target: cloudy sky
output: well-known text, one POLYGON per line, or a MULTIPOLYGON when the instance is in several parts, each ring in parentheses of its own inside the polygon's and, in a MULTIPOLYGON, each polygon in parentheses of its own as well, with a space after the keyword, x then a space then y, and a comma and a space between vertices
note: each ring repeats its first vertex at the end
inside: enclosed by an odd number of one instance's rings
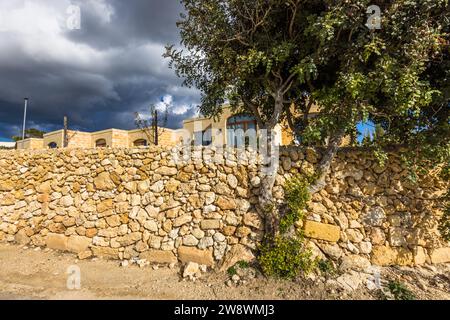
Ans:
POLYGON ((196 115, 199 98, 199 92, 181 86, 181 81, 168 66, 168 61, 162 57, 165 44, 180 44, 176 23, 182 8, 177 0, 8 0, 0 2, 0 141, 7 141, 11 136, 20 134, 23 115, 23 97, 30 97, 27 126, 47 131, 61 129, 64 115, 68 116, 71 129, 93 131, 112 127, 124 129, 135 129, 133 112, 145 112, 150 104, 163 105, 162 100, 171 107, 167 127, 180 128, 182 119, 196 115), (77 24, 75 5, 79 6, 81 18, 80 29, 77 24))

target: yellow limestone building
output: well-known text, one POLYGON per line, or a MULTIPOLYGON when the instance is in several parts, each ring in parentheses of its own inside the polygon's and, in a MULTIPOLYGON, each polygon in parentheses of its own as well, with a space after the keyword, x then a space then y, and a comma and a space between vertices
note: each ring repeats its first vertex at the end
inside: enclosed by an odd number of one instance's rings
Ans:
MULTIPOLYGON (((220 119, 213 119, 200 117, 183 120, 183 128, 175 130, 166 128, 159 128, 159 145, 172 146, 186 141, 197 145, 236 146, 246 139, 247 132, 259 131, 256 120, 252 115, 246 114, 238 114, 232 113, 230 107, 225 107, 220 119), (245 138, 242 136, 244 131, 245 138)), ((130 130, 109 129, 101 131, 93 132, 67 131, 68 143, 68 148, 121 148, 144 147, 153 144, 153 141, 149 141, 148 136, 145 132, 140 129, 130 130)), ((62 148, 64 145, 64 130, 59 130, 45 134, 42 139, 31 138, 23 140, 17 142, 16 149, 45 149, 62 148)), ((275 141, 280 145, 287 145, 293 143, 293 135, 290 129, 286 125, 278 124, 275 129, 275 141)))
MULTIPOLYGON (((86 149, 93 148, 127 148, 147 146, 151 144, 146 134, 140 129, 132 130, 109 129, 95 132, 85 132, 68 130, 67 134, 68 148, 82 148, 86 149)), ((17 141, 16 149, 47 149, 62 148, 64 145, 64 130, 60 130, 44 134, 42 139, 33 138, 17 141)), ((176 143, 173 138, 175 130, 164 128, 160 130, 159 140, 161 145, 172 145, 176 143)))

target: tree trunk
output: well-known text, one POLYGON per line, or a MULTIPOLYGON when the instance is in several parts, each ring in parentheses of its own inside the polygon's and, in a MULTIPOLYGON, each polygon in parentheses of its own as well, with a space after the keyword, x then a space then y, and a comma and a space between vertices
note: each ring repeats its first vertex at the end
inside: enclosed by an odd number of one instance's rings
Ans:
MULTIPOLYGON (((259 199, 260 206, 264 216, 265 224, 265 234, 275 236, 278 231, 278 220, 276 204, 273 198, 273 189, 278 172, 279 162, 278 146, 275 146, 272 136, 272 130, 267 130, 266 148, 260 146, 260 150, 265 160, 260 166, 260 171, 261 183, 259 199)), ((265 143, 264 141, 260 142, 261 143, 265 143)))
POLYGON ((345 130, 342 129, 338 131, 334 135, 330 137, 329 143, 324 152, 317 168, 319 175, 314 183, 309 187, 309 191, 311 195, 321 191, 325 187, 326 183, 325 179, 328 174, 330 170, 331 163, 335 156, 342 142, 345 135, 345 130))
POLYGON ((278 220, 276 212, 277 212, 275 204, 272 193, 276 177, 276 173, 275 175, 266 175, 262 177, 261 182, 261 186, 259 199, 260 205, 264 215, 265 225, 265 233, 269 235, 276 235, 278 227, 278 220))

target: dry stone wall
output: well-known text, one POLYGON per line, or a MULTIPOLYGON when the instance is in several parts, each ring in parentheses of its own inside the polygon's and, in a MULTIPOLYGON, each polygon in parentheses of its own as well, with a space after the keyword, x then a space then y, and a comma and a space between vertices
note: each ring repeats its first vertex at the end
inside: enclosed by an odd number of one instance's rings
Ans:
MULTIPOLYGON (((196 158, 180 163, 170 148, 152 147, 145 149, 105 149, 85 150, 77 149, 34 151, 0 151, 0 240, 49 247, 76 253, 81 259, 96 256, 120 259, 140 258, 155 263, 195 262, 210 266, 219 265, 222 260, 233 261, 241 256, 250 257, 263 235, 263 222, 258 212, 258 197, 261 180, 258 169, 250 153, 236 155, 235 149, 219 153, 213 150, 197 149, 196 158)), ((436 227, 443 208, 439 199, 445 192, 448 183, 430 175, 421 177, 417 185, 408 180, 408 173, 396 155, 392 154, 386 166, 381 168, 370 154, 356 151, 341 151, 335 160, 325 189, 313 196, 309 204, 306 220, 297 222, 295 226, 303 230, 315 255, 335 260, 344 269, 363 269, 370 265, 407 265, 450 262, 450 247, 440 237, 436 227)), ((283 184, 292 174, 312 172, 321 155, 312 150, 289 147, 280 150, 280 167, 273 193, 279 204, 283 203, 283 184)))

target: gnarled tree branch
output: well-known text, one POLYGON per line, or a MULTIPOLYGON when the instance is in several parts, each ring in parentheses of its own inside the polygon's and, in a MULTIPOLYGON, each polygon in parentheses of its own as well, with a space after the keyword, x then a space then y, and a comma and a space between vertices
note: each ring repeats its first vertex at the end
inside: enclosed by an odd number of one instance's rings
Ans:
POLYGON ((329 143, 324 152, 321 160, 318 165, 317 170, 319 174, 316 181, 309 187, 310 194, 314 194, 320 191, 324 188, 326 184, 325 179, 330 169, 332 160, 333 160, 342 142, 345 135, 345 129, 341 128, 337 132, 330 137, 329 143))

